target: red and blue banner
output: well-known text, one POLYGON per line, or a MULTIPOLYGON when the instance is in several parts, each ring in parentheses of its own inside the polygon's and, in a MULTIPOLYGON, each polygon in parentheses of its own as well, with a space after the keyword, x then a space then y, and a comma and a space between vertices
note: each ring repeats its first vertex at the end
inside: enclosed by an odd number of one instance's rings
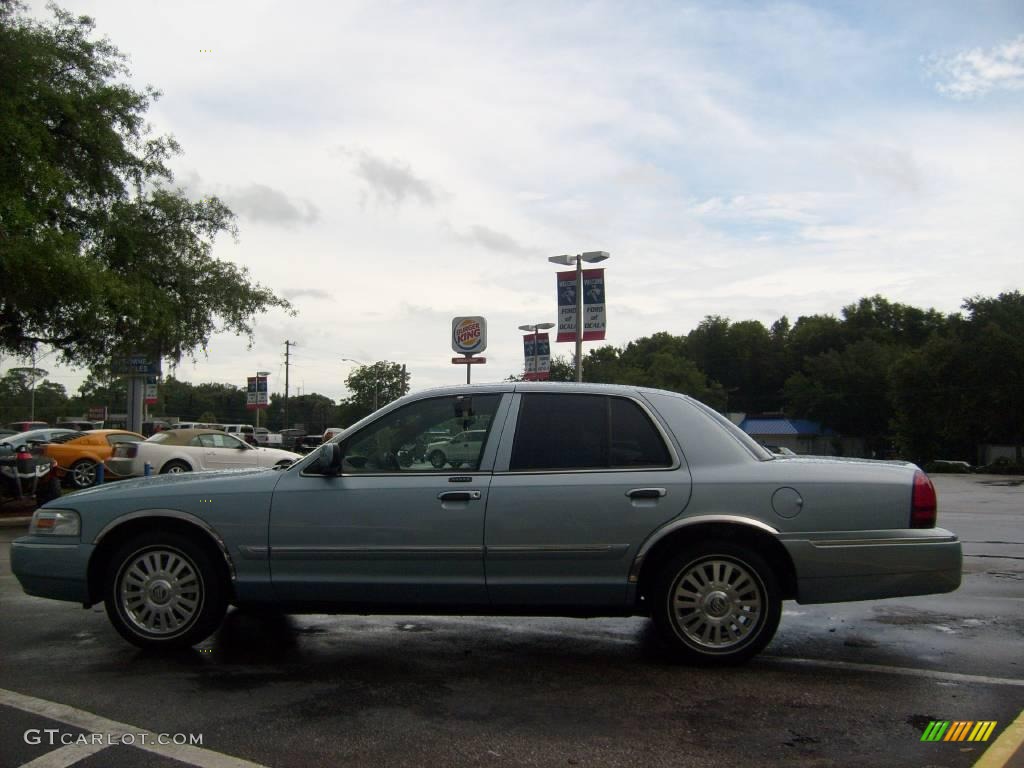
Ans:
MULTIPOLYGON (((586 341, 605 340, 606 324, 604 269, 590 269, 582 271, 583 293, 583 314, 584 318, 582 339, 586 341)), ((557 342, 573 342, 576 338, 576 271, 557 272, 558 314, 558 327, 557 342)))
POLYGON ((535 335, 531 333, 524 335, 524 354, 525 358, 524 379, 529 381, 548 380, 550 371, 550 343, 548 333, 539 333, 535 335), (536 338, 536 351, 534 346, 536 338))

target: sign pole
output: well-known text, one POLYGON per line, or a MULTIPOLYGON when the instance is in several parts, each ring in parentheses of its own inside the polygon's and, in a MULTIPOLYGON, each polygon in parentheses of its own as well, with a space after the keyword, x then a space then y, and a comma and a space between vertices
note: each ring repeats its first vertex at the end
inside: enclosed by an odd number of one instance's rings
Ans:
POLYGON ((539 381, 539 350, 538 345, 539 343, 538 330, 537 326, 534 326, 534 336, 533 340, 534 348, 533 346, 534 378, 539 381))
POLYGON ((583 289, 582 260, 581 255, 576 255, 576 335, 575 340, 576 374, 576 383, 582 383, 582 352, 583 330, 583 310, 584 306, 583 297, 583 289))
MULTIPOLYGON (((471 382, 471 373, 472 365, 468 364, 466 366, 466 382, 468 386, 471 382)), ((467 359, 472 356, 466 355, 467 359)))

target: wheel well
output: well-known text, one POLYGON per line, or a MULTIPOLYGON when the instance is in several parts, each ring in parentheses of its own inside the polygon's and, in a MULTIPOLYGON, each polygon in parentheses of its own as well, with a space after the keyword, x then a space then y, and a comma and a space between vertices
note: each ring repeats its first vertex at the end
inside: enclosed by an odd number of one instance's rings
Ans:
POLYGON ((784 546, 770 534, 742 524, 716 523, 695 524, 691 526, 685 526, 659 540, 645 557, 638 577, 637 604, 643 606, 648 604, 651 586, 664 563, 684 548, 698 542, 712 539, 729 541, 750 548, 768 561, 778 579, 782 599, 794 599, 797 594, 796 574, 793 563, 784 546))
POLYGON ((88 584, 88 596, 87 607, 103 600, 104 587, 103 582, 110 556, 128 539, 138 534, 155 530, 173 532, 186 536, 207 551, 220 570, 229 594, 229 600, 233 600, 233 583, 227 557, 213 537, 199 526, 189 521, 166 517, 157 517, 134 518, 118 526, 107 534, 94 549, 90 557, 87 574, 88 584))
POLYGON ((163 462, 160 467, 159 472, 162 473, 166 467, 177 464, 183 465, 189 468, 189 471, 194 471, 194 468, 190 461, 176 457, 163 462))

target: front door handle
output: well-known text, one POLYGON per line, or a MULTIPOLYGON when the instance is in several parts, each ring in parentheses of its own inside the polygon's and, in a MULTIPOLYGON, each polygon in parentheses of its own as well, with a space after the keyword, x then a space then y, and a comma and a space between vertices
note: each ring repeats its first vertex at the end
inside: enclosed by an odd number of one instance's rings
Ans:
POLYGON ((638 488, 627 491, 626 495, 632 499, 653 499, 663 497, 667 495, 667 490, 664 488, 638 488))
POLYGON ((460 501, 465 502, 473 500, 479 500, 482 496, 481 491, 475 490, 469 490, 467 491, 462 490, 458 491, 449 491, 443 492, 438 495, 439 500, 443 502, 451 502, 460 501))

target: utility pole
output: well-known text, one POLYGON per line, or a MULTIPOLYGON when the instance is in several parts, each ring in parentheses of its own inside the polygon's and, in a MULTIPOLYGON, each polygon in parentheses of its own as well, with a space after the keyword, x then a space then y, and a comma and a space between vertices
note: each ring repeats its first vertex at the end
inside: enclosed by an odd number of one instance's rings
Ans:
POLYGON ((284 343, 286 348, 285 357, 285 371, 286 375, 285 384, 285 392, 283 410, 283 428, 288 428, 289 424, 288 417, 289 380, 290 352, 290 346, 295 346, 297 343, 286 340, 284 343))

